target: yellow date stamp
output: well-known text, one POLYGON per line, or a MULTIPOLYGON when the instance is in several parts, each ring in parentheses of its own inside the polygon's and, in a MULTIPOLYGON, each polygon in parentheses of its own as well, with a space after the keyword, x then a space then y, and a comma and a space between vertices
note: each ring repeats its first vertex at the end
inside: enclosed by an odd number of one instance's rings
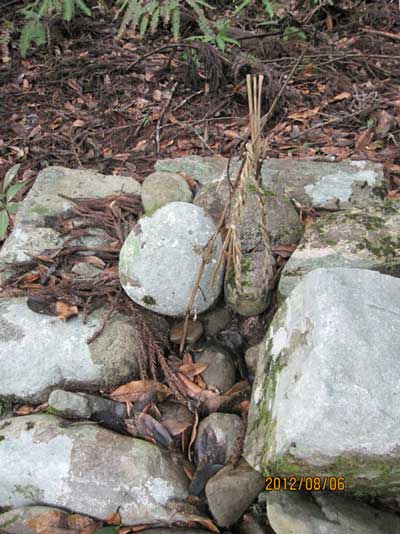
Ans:
POLYGON ((292 476, 294 477, 267 477, 266 482, 265 491, 303 491, 301 490, 310 491, 328 491, 341 492, 345 491, 345 477, 320 477, 316 476, 298 477, 292 476))

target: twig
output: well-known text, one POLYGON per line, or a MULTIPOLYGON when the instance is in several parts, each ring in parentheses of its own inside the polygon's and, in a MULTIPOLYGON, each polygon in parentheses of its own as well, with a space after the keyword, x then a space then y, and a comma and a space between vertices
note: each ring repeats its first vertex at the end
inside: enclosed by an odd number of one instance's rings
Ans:
POLYGON ((104 317, 100 326, 94 333, 85 343, 90 344, 97 339, 104 330, 107 324, 111 318, 115 311, 122 292, 122 288, 120 288, 113 302, 112 303, 110 308, 105 317, 104 317))
POLYGON ((160 114, 159 118, 157 122, 155 138, 156 142, 156 151, 157 155, 159 155, 160 149, 160 127, 161 127, 164 116, 171 102, 179 82, 175 82, 173 86, 169 97, 160 114))
POLYGON ((370 28, 362 28, 362 31, 366 33, 373 34, 381 36, 390 38, 396 40, 400 40, 400 34, 397 34, 389 32, 378 30, 377 30, 370 28))

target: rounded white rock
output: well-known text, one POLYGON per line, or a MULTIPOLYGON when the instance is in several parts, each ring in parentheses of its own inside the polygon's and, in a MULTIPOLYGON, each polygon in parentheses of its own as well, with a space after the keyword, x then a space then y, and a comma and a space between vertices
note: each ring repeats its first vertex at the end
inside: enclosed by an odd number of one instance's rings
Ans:
MULTIPOLYGON (((202 262, 203 251, 216 229, 214 222, 201 208, 189 203, 181 202, 172 202, 157 210, 152 216, 142 217, 126 239, 120 253, 120 261, 119 268, 121 284, 130 298, 138 304, 157 313, 178 317, 184 315, 202 262)), ((206 264, 195 299, 193 308, 199 313, 204 312, 215 303, 222 289, 224 267, 221 262, 212 288, 211 283, 222 247, 222 239, 220 235, 216 239, 213 254, 206 264)))

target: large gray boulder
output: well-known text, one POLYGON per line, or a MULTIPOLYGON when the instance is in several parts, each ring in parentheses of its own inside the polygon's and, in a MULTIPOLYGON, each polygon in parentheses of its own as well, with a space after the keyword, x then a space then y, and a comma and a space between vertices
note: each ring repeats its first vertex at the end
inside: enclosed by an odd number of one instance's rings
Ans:
MULTIPOLYGON (((133 301, 153 311, 170 316, 181 316, 185 313, 201 265, 203 251, 215 230, 215 225, 202 209, 189 203, 179 202, 172 202, 157 210, 152 216, 142 217, 127 238, 120 252, 120 279, 125 290, 133 301)), ((222 238, 218 236, 212 257, 206 264, 194 302, 194 306, 199 314, 212 306, 220 294, 223 276, 223 261, 220 265, 213 288, 210 285, 222 247, 222 238)))
POLYGON ((67 425, 58 417, 43 414, 9 419, 0 423, 0 507, 19 507, 43 503, 91 516, 98 519, 104 519, 118 510, 122 523, 131 525, 164 522, 168 523, 176 510, 176 502, 188 497, 188 481, 180 465, 172 461, 168 453, 145 441, 118 434, 90 424, 67 425))
POLYGON ((73 317, 66 322, 54 317, 35 313, 27 307, 25 298, 7 300, 0 300, 0 396, 32 403, 45 402, 51 389, 62 386, 89 390, 108 389, 137 377, 139 372, 135 354, 136 347, 134 327, 127 317, 117 314, 107 323, 102 333, 89 345, 87 340, 97 331, 108 312, 105 308, 92 313, 84 323, 81 316, 73 317))
POLYGON ((400 279, 367 270, 344 269, 317 269, 308 274, 296 287, 274 317, 267 336, 265 350, 258 365, 249 414, 249 420, 243 455, 253 467, 270 475, 291 476, 341 476, 346 478, 346 489, 372 495, 400 493, 400 406, 399 402, 400 392, 400 279))
POLYGON ((287 297, 292 289, 307 273, 316 268, 349 267, 369 269, 388 274, 400 275, 400 206, 395 202, 387 202, 360 208, 352 208, 334 213, 325 214, 315 220, 313 224, 307 227, 300 244, 289 259, 282 272, 279 285, 279 297, 287 297))
POLYGON ((381 511, 342 495, 332 494, 325 495, 314 492, 312 496, 288 491, 272 492, 268 495, 267 504, 267 511, 268 519, 273 529, 276 534, 391 534, 400 533, 400 518, 394 514, 381 511))
MULTIPOLYGON (((39 255, 46 249, 51 249, 62 245, 63 241, 62 237, 51 225, 51 219, 72 207, 72 202, 65 197, 76 198, 100 198, 119 193, 140 193, 141 185, 131 177, 112 175, 103 175, 94 171, 86 170, 74 170, 61 167, 48 167, 39 173, 33 186, 26 197, 20 205, 17 213, 13 231, 4 244, 0 252, 0 284, 13 272, 13 263, 22 261, 31 260, 30 255, 39 255)), ((104 232, 98 232, 96 238, 90 238, 92 243, 105 244, 108 238, 104 232)))

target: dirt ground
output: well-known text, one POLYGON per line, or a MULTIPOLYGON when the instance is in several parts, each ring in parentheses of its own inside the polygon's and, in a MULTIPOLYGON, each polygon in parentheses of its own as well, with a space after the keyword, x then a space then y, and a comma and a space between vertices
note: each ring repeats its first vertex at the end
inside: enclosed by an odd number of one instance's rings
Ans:
MULTIPOLYGON (((18 52, 18 32, 13 33, 8 49, 11 60, 0 64, 0 177, 15 163, 23 163, 18 178, 29 179, 19 198, 25 195, 40 169, 48 165, 60 165, 76 168, 95 168, 104 173, 128 174, 142 181, 157 159, 193 154, 233 156, 239 154, 239 145, 246 133, 247 113, 245 74, 260 72, 266 77, 263 109, 265 113, 289 76, 289 81, 264 131, 267 157, 308 158, 336 161, 347 158, 366 159, 383 162, 392 197, 399 196, 400 180, 400 9, 397 1, 367 1, 335 2, 336 7, 323 2, 313 7, 307 2, 287 2, 287 10, 278 24, 265 32, 265 13, 255 10, 231 21, 231 35, 242 45, 221 51, 204 43, 184 40, 193 30, 188 22, 180 43, 174 43, 165 29, 142 41, 135 36, 116 37, 117 23, 113 21, 113 12, 94 11, 94 17, 77 16, 70 24, 59 22, 49 28, 50 43, 38 50, 33 48, 24 60, 18 52), (285 29, 289 24, 303 33, 291 38, 285 29), (293 68, 303 52, 303 57, 293 74, 293 68)), ((25 3, 18 0, 5 0, 2 7, 4 20, 14 22, 16 29, 21 20, 18 10, 25 3)), ((219 2, 219 15, 225 3, 219 2)))

